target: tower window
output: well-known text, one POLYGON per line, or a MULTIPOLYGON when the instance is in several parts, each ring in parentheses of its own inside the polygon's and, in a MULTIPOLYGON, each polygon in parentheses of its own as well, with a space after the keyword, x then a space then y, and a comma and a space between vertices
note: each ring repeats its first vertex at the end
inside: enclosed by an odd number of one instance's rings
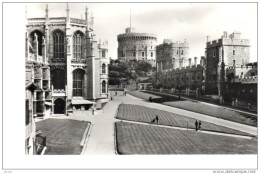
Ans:
POLYGON ((153 52, 151 52, 151 57, 153 57, 153 52))
POLYGON ((183 49, 181 52, 181 55, 183 55, 183 49))
POLYGON ((142 52, 142 57, 144 57, 144 52, 142 52))
POLYGON ((151 48, 152 50, 152 45, 151 48))
POLYGON ((102 74, 105 74, 106 72, 106 66, 103 62, 102 67, 102 74))
POLYGON ((233 50, 233 55, 235 55, 235 50, 233 50))
POLYGON ((137 56, 136 55, 136 52, 133 52, 133 57, 137 56))
POLYGON ((216 55, 216 51, 214 49, 213 51, 213 57, 217 56, 216 55))
POLYGON ((102 58, 105 58, 105 50, 102 50, 102 58))

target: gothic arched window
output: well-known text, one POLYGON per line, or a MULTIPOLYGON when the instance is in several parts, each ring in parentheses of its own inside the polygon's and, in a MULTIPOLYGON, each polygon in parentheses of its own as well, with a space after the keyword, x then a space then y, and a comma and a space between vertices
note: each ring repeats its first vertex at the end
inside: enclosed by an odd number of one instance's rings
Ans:
POLYGON ((38 48, 38 55, 42 56, 42 49, 43 39, 42 39, 44 35, 43 34, 43 33, 37 30, 33 31, 30 35, 31 39, 31 43, 29 47, 31 51, 29 52, 33 53, 32 46, 35 46, 36 49, 36 45, 32 44, 36 42, 35 38, 37 35, 37 39, 38 45, 37 44, 38 48))
POLYGON ((54 88, 55 89, 65 89, 65 71, 62 69, 58 68, 51 71, 51 81, 54 88))
POLYGON ((73 96, 82 96, 83 94, 83 89, 84 71, 80 69, 78 69, 74 71, 73 74, 73 96))
POLYGON ((73 55, 75 59, 78 59, 82 58, 82 42, 83 34, 80 32, 76 32, 73 36, 73 55))
POLYGON ((57 31, 53 33, 53 50, 54 58, 63 58, 65 57, 64 54, 65 56, 64 51, 64 35, 61 31, 57 31))
POLYGON ((106 72, 106 66, 103 62, 102 67, 102 74, 105 74, 106 72))
POLYGON ((102 82, 102 93, 106 93, 106 81, 104 79, 102 82))

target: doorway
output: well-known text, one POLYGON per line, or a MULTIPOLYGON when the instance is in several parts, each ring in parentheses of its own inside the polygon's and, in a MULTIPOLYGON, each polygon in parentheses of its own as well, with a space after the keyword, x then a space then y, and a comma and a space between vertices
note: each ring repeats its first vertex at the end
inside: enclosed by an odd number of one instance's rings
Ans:
POLYGON ((65 109, 65 101, 63 99, 59 98, 55 100, 54 103, 54 114, 64 114, 65 112, 64 113, 65 109))

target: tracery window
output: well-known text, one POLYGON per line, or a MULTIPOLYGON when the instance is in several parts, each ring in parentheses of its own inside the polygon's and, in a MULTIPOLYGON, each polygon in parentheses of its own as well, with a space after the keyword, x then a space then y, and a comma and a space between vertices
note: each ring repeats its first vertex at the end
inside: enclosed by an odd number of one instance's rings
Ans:
POLYGON ((83 85, 84 75, 84 71, 80 69, 78 69, 74 71, 73 74, 73 96, 82 96, 83 94, 83 85))
MULTIPOLYGON (((38 48, 37 52, 38 50, 38 55, 42 56, 42 47, 43 41, 42 39, 44 35, 43 34, 43 33, 37 30, 33 31, 30 35, 31 39, 31 44, 30 42, 29 48, 31 51, 29 52, 34 53, 33 48, 34 45, 36 49, 36 45, 33 44, 34 41, 35 43, 35 36, 36 38, 35 33, 37 36, 38 48)), ((36 50, 35 51, 36 53, 36 50)))
POLYGON ((57 31, 53 33, 53 50, 54 58, 63 58, 65 57, 64 50, 64 34, 62 32, 58 31, 57 31))
POLYGON ((75 59, 79 59, 82 58, 82 37, 83 37, 82 33, 78 32, 76 32, 73 36, 73 55, 75 59))

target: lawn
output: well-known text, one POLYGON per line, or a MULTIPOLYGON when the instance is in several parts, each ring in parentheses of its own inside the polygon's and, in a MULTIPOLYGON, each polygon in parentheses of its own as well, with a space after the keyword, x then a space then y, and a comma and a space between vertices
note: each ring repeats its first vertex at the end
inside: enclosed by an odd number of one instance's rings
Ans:
POLYGON ((248 140, 248 139, 239 138, 209 134, 192 131, 171 129, 167 128, 163 128, 154 126, 141 125, 129 123, 121 122, 116 122, 116 134, 117 148, 118 154, 184 154, 257 154, 257 140, 253 139, 248 140))
POLYGON ((80 143, 83 137, 83 135, 86 129, 90 124, 90 122, 73 120, 69 119, 47 119, 36 123, 36 128, 41 131, 43 135, 47 136, 47 150, 45 154, 48 155, 78 155, 80 154, 82 150, 82 146, 80 146, 80 143))
MULTIPOLYGON (((195 129, 195 119, 180 115, 173 113, 160 110, 142 106, 136 105, 124 104, 120 104, 118 110, 116 118, 124 120, 129 120, 133 121, 151 123, 151 119, 152 121, 156 116, 156 114, 159 118, 159 124, 162 125, 166 125, 180 127, 189 128, 195 129)), ((234 134, 241 135, 248 135, 250 134, 246 133, 236 130, 221 126, 210 123, 203 121, 201 126, 201 130, 213 131, 218 132, 234 134)))
POLYGON ((225 108, 216 105, 214 106, 196 101, 187 100, 183 99, 179 100, 178 97, 172 96, 168 96, 164 94, 160 94, 149 91, 144 92, 136 91, 130 91, 129 94, 142 99, 149 100, 149 97, 156 98, 152 101, 155 102, 160 103, 178 108, 187 110, 212 116, 214 117, 221 118, 227 120, 252 126, 257 126, 257 117, 252 115, 239 112, 225 108))

